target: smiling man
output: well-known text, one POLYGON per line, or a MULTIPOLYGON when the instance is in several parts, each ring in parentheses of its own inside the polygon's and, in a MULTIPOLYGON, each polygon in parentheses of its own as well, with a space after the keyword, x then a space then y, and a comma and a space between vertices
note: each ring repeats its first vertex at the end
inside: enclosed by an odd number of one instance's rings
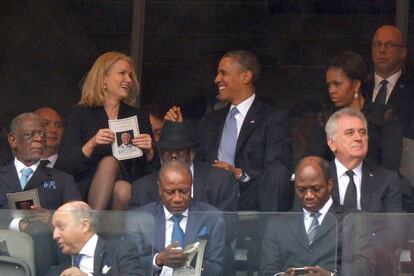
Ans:
POLYGON ((107 241, 98 236, 96 232, 97 231, 98 221, 90 206, 83 202, 79 201, 74 201, 65 204, 58 209, 53 216, 52 223, 54 228, 53 237, 64 254, 72 256, 71 262, 64 263, 50 271, 49 275, 73 276, 92 275, 128 275, 143 276, 144 272, 140 266, 140 261, 137 248, 132 243, 125 240, 119 240, 107 241))
POLYGON ((370 163, 364 159, 367 153, 368 145, 368 132, 366 119, 362 113, 351 108, 344 108, 331 115, 325 127, 328 145, 335 156, 335 160, 331 163, 331 176, 334 182, 334 186, 332 192, 333 199, 342 205, 368 212, 402 212, 402 202, 400 188, 400 181, 396 172, 380 167, 370 163))
POLYGON ((53 167, 57 160, 58 156, 58 152, 63 134, 64 129, 62 119, 59 113, 57 113, 54 109, 47 107, 43 107, 34 111, 34 113, 40 116, 42 120, 44 127, 46 131, 45 143, 45 147, 42 159, 50 161, 45 165, 48 167, 53 167))
MULTIPOLYGON (((309 156, 298 162, 295 172, 295 186, 296 196, 301 207, 294 211, 303 212, 303 215, 289 215, 272 217, 267 225, 262 246, 261 270, 263 275, 273 275, 278 272, 284 272, 288 275, 295 275, 295 269, 304 267, 305 271, 314 275, 327 276, 334 275, 335 271, 341 268, 337 267, 336 250, 337 233, 336 222, 338 218, 339 226, 345 214, 344 208, 332 200, 330 195, 333 185, 332 180, 329 175, 329 165, 327 161, 319 157, 309 156)), ((342 249, 338 244, 338 253, 342 249)))
POLYGON ((159 190, 161 201, 156 202, 145 205, 131 212, 130 220, 128 218, 128 230, 135 233, 139 233, 148 237, 142 241, 147 244, 137 246, 140 248, 153 248, 155 253, 152 259, 153 272, 165 275, 172 275, 173 268, 183 266, 188 256, 182 250, 185 246, 206 238, 207 242, 204 254, 203 269, 203 275, 222 275, 225 243, 225 225, 220 211, 207 203, 199 202, 191 198, 191 192, 192 178, 191 173, 187 165, 177 161, 172 161, 162 165, 159 175, 159 190), (149 234, 144 230, 144 226, 134 213, 138 214, 142 211, 150 214, 154 217, 155 232, 154 236, 149 234), (155 236, 154 245, 152 243, 155 236))

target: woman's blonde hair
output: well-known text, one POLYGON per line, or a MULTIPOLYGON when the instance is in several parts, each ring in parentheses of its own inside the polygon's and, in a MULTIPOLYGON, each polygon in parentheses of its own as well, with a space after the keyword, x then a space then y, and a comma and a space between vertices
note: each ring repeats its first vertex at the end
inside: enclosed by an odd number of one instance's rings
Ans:
POLYGON ((87 75, 83 82, 82 89, 82 95, 79 104, 84 104, 88 106, 103 106, 105 101, 105 97, 104 78, 108 73, 110 69, 116 62, 120 60, 124 60, 130 64, 132 76, 131 75, 132 83, 132 87, 127 98, 124 101, 125 103, 133 106, 139 93, 139 84, 135 72, 133 60, 128 56, 124 54, 117 52, 107 52, 99 57, 95 62, 90 70, 87 75))

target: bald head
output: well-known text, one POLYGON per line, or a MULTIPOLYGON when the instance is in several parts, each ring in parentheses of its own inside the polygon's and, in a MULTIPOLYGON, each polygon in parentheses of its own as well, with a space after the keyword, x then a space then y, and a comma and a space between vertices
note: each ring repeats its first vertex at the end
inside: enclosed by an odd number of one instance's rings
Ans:
POLYGON ((64 254, 73 255, 78 254, 83 247, 87 242, 96 232, 97 223, 96 218, 91 209, 90 206, 83 202, 79 201, 74 201, 65 204, 58 208, 54 214, 52 219, 52 223, 54 228, 53 237, 56 241, 64 254))
POLYGON ((46 131, 46 146, 43 157, 46 158, 57 153, 60 145, 63 134, 63 123, 60 114, 53 109, 48 107, 43 107, 34 111, 34 113, 40 116, 42 120, 43 125, 46 131))
POLYGON ((403 37, 401 31, 396 27, 392 25, 383 25, 377 29, 373 37, 372 44, 372 56, 373 62, 375 66, 375 72, 383 78, 387 78, 401 70, 404 64, 407 53, 407 51, 403 37))

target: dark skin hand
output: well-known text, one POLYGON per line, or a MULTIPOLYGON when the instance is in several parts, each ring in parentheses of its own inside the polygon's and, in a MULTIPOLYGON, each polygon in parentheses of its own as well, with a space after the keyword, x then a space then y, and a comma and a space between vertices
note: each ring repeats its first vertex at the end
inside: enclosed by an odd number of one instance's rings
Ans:
MULTIPOLYGON (((331 274, 331 272, 326 270, 323 268, 319 266, 307 266, 303 268, 305 268, 307 273, 305 274, 301 274, 299 275, 310 276, 330 276, 331 274)), ((291 276, 295 276, 295 269, 293 266, 286 271, 286 275, 291 276)), ((301 273, 303 273, 302 270, 301 273)))
POLYGON ((157 265, 157 266, 161 267, 164 266, 168 266, 174 268, 183 266, 187 259, 188 255, 182 252, 182 249, 177 248, 176 244, 172 244, 174 245, 169 245, 165 250, 159 253, 158 254, 155 261, 157 265))

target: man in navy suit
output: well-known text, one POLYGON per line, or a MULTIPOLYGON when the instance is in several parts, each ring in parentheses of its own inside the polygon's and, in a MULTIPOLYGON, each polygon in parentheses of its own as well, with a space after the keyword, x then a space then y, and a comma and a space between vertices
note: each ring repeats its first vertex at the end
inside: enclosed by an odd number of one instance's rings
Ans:
POLYGON ((74 201, 65 204, 58 209, 53 216, 52 223, 54 227, 53 237, 57 242, 63 253, 72 256, 72 262, 64 263, 49 272, 50 275, 65 275, 69 276, 94 275, 129 275, 144 276, 144 272, 140 266, 140 261, 137 248, 132 244, 124 240, 119 240, 107 241, 98 236, 96 232, 98 223, 96 217, 92 212, 91 208, 85 203, 80 201, 74 201))
MULTIPOLYGON (((194 135, 194 131, 191 123, 187 122, 178 122, 166 121, 161 134, 160 139, 156 144, 159 150, 160 161, 163 165, 171 161, 179 161, 189 166, 193 176, 192 181, 193 182, 191 196, 196 200, 208 203, 223 211, 237 211, 238 184, 231 173, 212 167, 210 164, 194 160, 196 141, 194 135)), ((131 208, 138 207, 156 201, 160 200, 159 188, 157 184, 158 176, 158 170, 133 182, 132 189, 131 208)))
MULTIPOLYGON (((200 143, 196 158, 213 164, 214 167, 230 171, 238 181, 240 190, 239 205, 239 210, 279 211, 289 209, 290 204, 293 197, 293 190, 290 184, 290 169, 292 162, 292 156, 289 118, 286 113, 280 111, 258 98, 255 92, 254 82, 258 77, 260 70, 260 65, 254 54, 243 50, 237 50, 226 53, 219 62, 217 74, 215 81, 219 92, 217 99, 230 102, 229 106, 210 113, 202 120, 199 129, 200 143)), ((179 108, 173 107, 167 113, 165 118, 171 120, 182 120, 182 116, 179 108)))
POLYGON ((200 240, 207 240, 207 243, 204 254, 203 269, 203 275, 222 275, 223 271, 223 265, 225 241, 225 225, 218 209, 206 203, 196 201, 191 199, 191 173, 186 165, 179 162, 174 161, 164 164, 160 171, 159 180, 159 190, 161 201, 147 204, 136 210, 132 211, 127 221, 127 229, 131 234, 131 238, 137 243, 141 255, 146 255, 150 252, 146 250, 153 247, 154 253, 151 258, 153 271, 157 274, 161 272, 165 275, 172 275, 172 270, 183 265, 187 259, 187 254, 183 252, 184 246, 191 244, 200 240), (140 212, 153 215, 155 229, 152 231, 145 228, 149 225, 142 225, 142 220, 139 216, 140 212), (182 240, 174 238, 176 231, 182 232, 182 240), (172 222, 177 217, 179 217, 179 222, 172 222))

